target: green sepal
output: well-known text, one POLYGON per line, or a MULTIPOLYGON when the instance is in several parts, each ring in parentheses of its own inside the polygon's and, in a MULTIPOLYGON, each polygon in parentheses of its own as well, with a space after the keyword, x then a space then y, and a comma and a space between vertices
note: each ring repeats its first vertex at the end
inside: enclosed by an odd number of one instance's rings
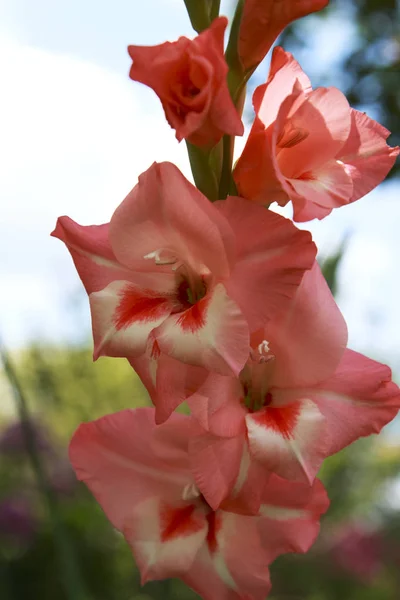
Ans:
POLYGON ((220 0, 184 0, 185 5, 192 25, 195 31, 199 33, 209 27, 211 23, 219 14, 220 0))

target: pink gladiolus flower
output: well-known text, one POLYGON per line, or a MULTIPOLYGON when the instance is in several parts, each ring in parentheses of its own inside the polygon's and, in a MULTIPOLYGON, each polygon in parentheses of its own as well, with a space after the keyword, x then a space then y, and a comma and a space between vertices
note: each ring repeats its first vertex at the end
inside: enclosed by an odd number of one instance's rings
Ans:
POLYGON ((213 205, 170 163, 154 164, 139 179, 139 183, 116 210, 109 225, 83 227, 66 217, 60 218, 53 234, 66 243, 89 296, 92 316, 95 358, 102 355, 125 357, 132 361, 144 354, 151 340, 151 355, 161 353, 184 363, 222 373, 239 373, 247 360, 249 343, 249 328, 260 327, 285 306, 295 292, 306 269, 311 268, 315 254, 315 247, 308 233, 297 230, 290 221, 240 198, 231 198, 221 204, 213 205))
POLYGON ((80 426, 73 438, 70 447, 70 457, 78 477, 87 484, 113 525, 123 533, 135 556, 142 576, 142 582, 169 577, 180 577, 206 600, 241 600, 264 600, 270 588, 268 565, 280 554, 286 552, 305 552, 314 541, 319 529, 318 520, 329 504, 321 482, 316 481, 313 487, 286 482, 276 477, 270 480, 263 491, 260 512, 256 517, 220 510, 211 510, 191 476, 188 446, 190 435, 197 426, 191 417, 175 414, 168 423, 158 427, 154 423, 153 409, 126 410, 80 426))
POLYGON ((238 50, 240 59, 245 69, 251 68, 261 62, 282 30, 295 20, 327 7, 329 0, 245 0, 240 27, 238 50))
POLYGON ((384 538, 382 534, 379 530, 370 530, 361 524, 345 523, 332 536, 330 542, 329 557, 335 565, 353 577, 358 579, 365 585, 371 585, 380 573, 384 564, 384 538))
POLYGON ((227 83, 228 68, 224 56, 224 34, 228 21, 225 17, 219 17, 213 21, 210 27, 202 32, 193 41, 181 36, 175 43, 166 42, 157 46, 129 46, 128 50, 133 62, 130 72, 131 79, 145 84, 154 89, 162 103, 167 121, 176 131, 176 138, 180 141, 184 138, 197 146, 213 146, 220 140, 223 134, 234 135, 243 135, 244 128, 239 115, 231 99, 227 83))
POLYGON ((336 87, 311 89, 310 81, 291 54, 278 47, 274 49, 268 81, 256 89, 253 98, 256 117, 246 145, 234 171, 234 176, 240 195, 259 203, 268 204, 276 200, 282 207, 292 200, 295 221, 307 221, 314 218, 322 219, 335 208, 355 201, 376 187, 387 175, 400 151, 399 147, 392 148, 385 143, 390 132, 358 110, 351 109, 344 95, 336 87))
POLYGON ((319 270, 316 267, 305 275, 291 309, 285 317, 270 324, 263 333, 252 336, 252 350, 249 360, 238 378, 220 376, 211 374, 197 392, 188 398, 190 409, 205 431, 192 439, 189 447, 196 481, 211 506, 218 506, 240 482, 241 502, 247 505, 250 511, 257 510, 260 468, 291 480, 312 482, 323 460, 359 438, 380 431, 382 427, 395 417, 400 407, 400 390, 392 381, 389 368, 350 350, 342 351, 346 340, 346 327, 319 270))

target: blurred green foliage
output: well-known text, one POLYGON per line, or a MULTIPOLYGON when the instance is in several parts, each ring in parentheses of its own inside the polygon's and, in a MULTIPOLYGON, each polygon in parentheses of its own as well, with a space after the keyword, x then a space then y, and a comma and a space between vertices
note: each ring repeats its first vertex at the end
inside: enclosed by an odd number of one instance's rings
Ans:
MULTIPOLYGON (((147 395, 127 362, 122 360, 102 359, 93 365, 90 350, 81 348, 42 348, 35 346, 15 357, 20 381, 33 408, 43 460, 51 484, 57 495, 60 516, 70 539, 74 557, 87 591, 87 600, 194 600, 197 596, 180 581, 151 582, 140 588, 140 578, 129 549, 121 535, 115 532, 84 486, 77 483, 66 459, 66 444, 72 432, 81 421, 130 406, 134 407, 148 403, 147 395)), ((400 597, 400 529, 399 496, 394 504, 392 487, 400 474, 400 446, 387 446, 381 437, 362 440, 325 462, 321 475, 331 499, 331 508, 322 521, 322 532, 314 548, 305 556, 288 556, 279 558, 271 569, 273 584, 272 600, 395 600, 400 597)), ((9 452, 2 450, 0 441, 0 596, 1 600, 65 600, 56 558, 52 528, 25 455, 23 444, 9 452), (12 531, 2 526, 2 512, 7 502, 15 502, 17 498, 26 512, 23 524, 7 519, 12 531)))
POLYGON ((33 346, 20 354, 18 365, 19 374, 36 413, 39 413, 46 422, 51 423, 52 430, 62 439, 68 441, 77 425, 81 422, 95 419, 109 412, 131 407, 145 406, 151 404, 146 391, 138 377, 125 359, 102 357, 94 363, 90 352, 87 348, 61 348, 33 346), (60 409, 64 417, 60 420, 60 409))

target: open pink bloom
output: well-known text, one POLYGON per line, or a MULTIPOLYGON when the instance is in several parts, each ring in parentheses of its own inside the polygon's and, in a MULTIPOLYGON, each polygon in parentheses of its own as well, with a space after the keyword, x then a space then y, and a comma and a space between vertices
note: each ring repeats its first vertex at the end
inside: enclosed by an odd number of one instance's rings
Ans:
POLYGON ((245 0, 243 10, 239 33, 238 53, 243 67, 247 69, 255 66, 263 60, 274 42, 283 29, 295 20, 327 7, 329 0, 245 0))
POLYGON ((131 79, 145 84, 154 89, 162 103, 167 121, 176 131, 176 137, 180 141, 184 138, 197 146, 213 146, 220 140, 223 134, 234 135, 243 135, 243 124, 230 96, 227 81, 228 68, 224 56, 224 34, 228 21, 225 17, 218 17, 209 27, 192 40, 181 36, 175 43, 168 42, 155 46, 129 46, 128 50, 133 62, 130 72, 131 79))
POLYGON ((139 183, 116 210, 109 224, 87 227, 78 225, 67 217, 60 218, 53 235, 64 241, 69 249, 90 300, 96 358, 101 355, 125 357, 132 361, 146 351, 151 336, 151 349, 193 366, 199 366, 222 373, 239 373, 248 358, 249 328, 260 327, 288 302, 296 290, 306 269, 312 266, 316 250, 309 233, 297 230, 290 221, 240 198, 232 198, 214 206, 170 163, 154 163, 139 179, 139 183))
POLYGON ((355 201, 376 187, 387 175, 400 151, 398 147, 392 148, 385 143, 390 132, 364 114, 351 108, 342 92, 333 87, 312 89, 308 78, 291 55, 278 46, 273 53, 269 77, 267 83, 258 87, 254 93, 253 100, 256 117, 245 148, 235 167, 234 176, 240 195, 261 204, 269 204, 274 201, 283 206, 292 201, 295 221, 307 221, 314 218, 322 219, 335 208, 355 201))
POLYGON ((317 404, 301 393, 293 400, 292 394, 306 386, 314 387, 334 374, 344 352, 347 340, 347 329, 343 318, 316 262, 313 269, 306 273, 288 309, 264 328, 252 335, 250 355, 238 378, 210 374, 194 394, 187 398, 192 412, 206 432, 191 441, 190 450, 193 460, 195 476, 209 503, 214 506, 231 493, 232 485, 238 485, 232 475, 216 485, 216 480, 210 474, 223 468, 224 473, 241 471, 243 503, 250 497, 256 505, 259 490, 258 477, 254 476, 255 464, 270 472, 291 480, 312 482, 323 459, 327 455, 326 436, 327 423, 317 404), (224 448, 228 448, 226 461, 224 448))
POLYGON ((237 487, 237 475, 240 470, 241 500, 254 510, 259 492, 259 484, 254 474, 258 466, 287 479, 312 482, 324 458, 337 452, 357 439, 380 431, 382 427, 395 417, 400 407, 400 390, 392 381, 389 368, 349 349, 342 352, 346 339, 345 325, 328 290, 324 286, 319 270, 315 269, 305 275, 291 311, 285 319, 275 322, 265 329, 265 333, 253 336, 251 355, 239 378, 210 375, 197 392, 188 399, 191 410, 206 432, 191 439, 190 448, 196 481, 211 506, 217 505, 237 487), (219 473, 220 481, 216 480, 215 473, 219 473))
POLYGON ((191 475, 188 442, 196 423, 188 416, 174 414, 169 422, 161 426, 155 426, 153 409, 145 409, 126 410, 80 426, 73 438, 70 447, 70 458, 78 477, 86 483, 115 527, 123 533, 135 556, 142 576, 142 582, 169 577, 180 577, 206 600, 264 600, 270 588, 268 565, 278 555, 285 552, 305 552, 313 542, 319 530, 319 516, 327 509, 328 501, 322 485, 319 481, 313 487, 285 482, 277 478, 271 479, 263 492, 259 516, 248 516, 222 510, 213 511, 202 496, 191 475))

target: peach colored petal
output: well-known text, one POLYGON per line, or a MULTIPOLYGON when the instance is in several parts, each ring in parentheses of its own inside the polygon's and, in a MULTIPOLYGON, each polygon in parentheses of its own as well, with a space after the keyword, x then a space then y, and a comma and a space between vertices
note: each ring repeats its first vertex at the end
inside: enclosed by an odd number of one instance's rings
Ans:
POLYGON ((233 255, 234 239, 229 226, 216 209, 183 175, 173 163, 163 162, 154 164, 139 177, 139 182, 116 210, 110 222, 110 238, 113 249, 119 261, 129 267, 134 266, 140 261, 146 264, 148 270, 156 268, 150 254, 159 251, 164 251, 171 264, 177 264, 183 261, 196 271, 205 267, 212 271, 215 277, 228 277, 233 255))
POLYGON ((227 295, 225 287, 221 284, 217 284, 204 298, 182 313, 173 314, 153 332, 161 351, 186 363, 207 368, 223 374, 239 373, 247 359, 249 344, 249 335, 247 322, 236 303, 227 295))
POLYGON ((276 356, 273 377, 270 385, 287 388, 317 383, 333 374, 340 361, 345 349, 347 341, 347 328, 343 317, 329 289, 316 261, 313 268, 305 274, 289 309, 280 318, 275 320, 268 325, 264 333, 265 338, 270 344, 272 354, 276 356))
POLYGON ((351 175, 354 187, 352 196, 350 201, 352 202, 362 197, 381 183, 393 166, 400 151, 399 147, 391 147, 387 145, 386 140, 390 133, 387 129, 363 113, 352 109, 351 113, 352 123, 351 130, 346 144, 338 153, 337 158, 345 164, 351 175))
POLYGON ((282 47, 277 46, 273 50, 268 78, 266 83, 257 87, 253 95, 253 108, 266 130, 277 118, 281 104, 286 97, 293 93, 294 89, 299 93, 307 95, 312 92, 311 82, 291 53, 284 51, 282 47))
POLYGON ((230 279, 226 284, 228 295, 237 302, 246 318, 252 331, 274 318, 278 312, 284 311, 295 294, 304 274, 314 263, 316 248, 308 232, 304 232, 295 228, 291 221, 241 198, 229 197, 225 201, 216 203, 218 210, 226 218, 235 234, 237 242, 237 260, 230 279))
POLYGON ((114 281, 101 291, 92 293, 89 297, 92 317, 94 345, 94 358, 96 359, 100 356, 131 357, 138 356, 145 351, 149 334, 169 316, 174 307, 174 297, 167 294, 162 295, 149 290, 143 290, 126 281, 114 281))
POLYGON ((128 52, 133 61, 130 71, 130 78, 145 84, 154 89, 159 97, 169 124, 175 129, 178 141, 185 139, 198 146, 214 146, 224 134, 233 135, 242 135, 244 130, 242 122, 230 96, 226 79, 228 68, 224 58, 224 34, 228 21, 225 17, 219 17, 193 40, 181 37, 174 43, 167 42, 157 46, 128 46, 128 52))
POLYGON ((246 419, 250 453, 252 457, 277 475, 287 479, 312 483, 326 455, 325 450, 326 429, 325 420, 316 404, 305 398, 304 400, 282 406, 277 406, 273 403, 256 412, 247 414, 246 419))
POLYGON ((320 10, 327 6, 329 0, 245 0, 242 18, 239 33, 239 44, 238 48, 240 59, 245 69, 255 66, 263 59, 274 42, 283 29, 293 21, 309 14, 320 10))

